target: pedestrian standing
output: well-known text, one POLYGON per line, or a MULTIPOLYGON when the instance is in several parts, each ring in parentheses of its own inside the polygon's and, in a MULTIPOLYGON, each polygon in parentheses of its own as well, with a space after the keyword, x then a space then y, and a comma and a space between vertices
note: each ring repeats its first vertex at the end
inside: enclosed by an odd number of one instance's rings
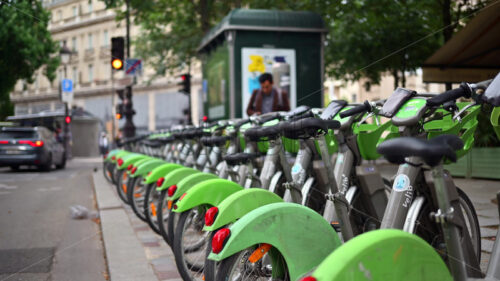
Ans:
POLYGON ((108 151, 109 145, 107 137, 105 132, 101 132, 101 134, 99 140, 99 147, 101 155, 105 155, 108 151))

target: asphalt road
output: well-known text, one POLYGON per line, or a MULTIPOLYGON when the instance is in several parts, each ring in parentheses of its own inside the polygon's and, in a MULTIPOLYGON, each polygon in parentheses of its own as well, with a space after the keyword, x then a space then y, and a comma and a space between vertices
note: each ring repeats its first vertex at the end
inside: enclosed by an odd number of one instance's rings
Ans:
POLYGON ((96 166, 100 163, 98 159, 92 160, 70 160, 65 170, 54 170, 50 172, 41 172, 25 169, 14 172, 7 168, 0 168, 0 281, 9 280, 69 280, 73 281, 84 280, 107 280, 107 272, 101 235, 101 230, 98 219, 86 219, 76 220, 71 217, 70 207, 74 205, 80 205, 88 208, 89 212, 96 212, 95 197, 91 174, 96 166))

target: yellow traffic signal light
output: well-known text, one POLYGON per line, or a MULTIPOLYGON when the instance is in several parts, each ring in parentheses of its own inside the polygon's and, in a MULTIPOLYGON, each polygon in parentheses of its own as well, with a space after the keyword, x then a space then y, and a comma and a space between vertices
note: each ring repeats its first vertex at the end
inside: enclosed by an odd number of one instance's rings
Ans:
POLYGON ((123 67, 123 61, 119 59, 113 59, 112 62, 112 67, 116 70, 121 70, 123 67))

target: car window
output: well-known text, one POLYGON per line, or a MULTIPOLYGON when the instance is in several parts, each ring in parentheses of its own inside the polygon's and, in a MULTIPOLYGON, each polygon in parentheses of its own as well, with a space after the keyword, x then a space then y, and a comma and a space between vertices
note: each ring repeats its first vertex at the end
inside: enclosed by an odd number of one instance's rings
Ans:
POLYGON ((37 138, 37 133, 34 131, 1 131, 0 134, 0 139, 4 140, 13 139, 33 139, 37 138))

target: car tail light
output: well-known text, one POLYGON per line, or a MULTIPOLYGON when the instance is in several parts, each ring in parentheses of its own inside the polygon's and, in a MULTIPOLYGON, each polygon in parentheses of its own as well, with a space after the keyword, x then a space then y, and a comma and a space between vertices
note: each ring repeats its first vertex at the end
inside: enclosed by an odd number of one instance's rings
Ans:
POLYGON ((211 226, 214 222, 217 216, 218 212, 218 208, 216 207, 212 207, 208 209, 205 214, 205 223, 207 226, 211 226))
POLYGON ((120 158, 117 160, 118 166, 122 166, 124 161, 122 160, 124 159, 120 158))
POLYGON ((156 183, 158 187, 161 187, 162 186, 164 181, 164 177, 160 177, 157 181, 157 183, 156 183))
POLYGON ((317 280, 316 278, 311 276, 308 276, 303 278, 299 281, 317 281, 317 280))
POLYGON ((131 171, 131 174, 135 174, 136 170, 137 172, 137 167, 133 167, 131 171))
POLYGON ((28 144, 33 147, 42 147, 44 143, 42 142, 44 141, 38 140, 34 142, 29 140, 19 140, 18 143, 21 144, 28 144))
POLYGON ((224 247, 226 242, 230 235, 230 230, 227 228, 223 228, 218 231, 217 231, 212 240, 212 249, 213 253, 217 254, 221 252, 224 247))
POLYGON ((9 141, 7 140, 0 140, 0 144, 9 144, 9 141))
POLYGON ((176 191, 177 187, 177 185, 173 185, 169 187, 168 192, 168 196, 170 197, 174 195, 176 191))

